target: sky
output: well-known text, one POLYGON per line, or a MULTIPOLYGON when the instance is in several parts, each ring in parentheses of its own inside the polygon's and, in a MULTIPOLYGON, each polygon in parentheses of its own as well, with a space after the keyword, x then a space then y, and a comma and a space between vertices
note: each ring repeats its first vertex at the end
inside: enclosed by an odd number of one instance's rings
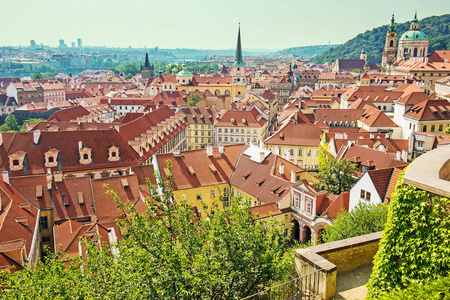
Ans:
POLYGON ((241 25, 242 44, 244 49, 282 49, 291 47, 324 44, 336 44, 343 43, 360 33, 390 22, 392 12, 399 23, 411 20, 417 8, 419 20, 429 16, 450 13, 449 0, 434 0, 430 1, 418 0, 380 0, 374 1, 358 0, 221 0, 71 0, 2 0, 9 2, 2 4, 0 26, 3 30, 0 46, 28 46, 33 39, 37 43, 56 47, 62 38, 69 47, 80 37, 84 46, 93 46, 151 48, 156 46, 164 48, 228 49, 235 48, 239 21, 241 25))

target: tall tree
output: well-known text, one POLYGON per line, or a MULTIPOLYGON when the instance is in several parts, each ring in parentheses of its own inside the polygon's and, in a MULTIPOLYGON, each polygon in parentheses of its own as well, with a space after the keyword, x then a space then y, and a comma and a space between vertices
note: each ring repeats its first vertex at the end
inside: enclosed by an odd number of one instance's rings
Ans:
POLYGON ((5 124, 13 131, 17 131, 19 130, 19 126, 16 118, 11 112, 5 119, 5 124))
POLYGON ((326 190, 332 194, 339 194, 346 191, 349 191, 357 181, 356 170, 356 165, 352 164, 349 160, 345 159, 336 160, 332 155, 321 149, 319 155, 319 171, 318 176, 321 181, 317 186, 321 190, 326 190))

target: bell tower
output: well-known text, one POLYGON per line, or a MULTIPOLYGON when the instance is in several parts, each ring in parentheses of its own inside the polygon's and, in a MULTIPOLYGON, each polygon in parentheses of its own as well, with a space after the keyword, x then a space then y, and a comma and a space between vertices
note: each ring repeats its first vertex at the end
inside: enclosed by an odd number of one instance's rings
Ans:
POLYGON ((236 97, 241 95, 243 96, 245 92, 246 81, 245 72, 245 65, 242 60, 242 49, 241 45, 240 26, 240 22, 239 24, 238 35, 236 51, 235 58, 235 62, 232 67, 232 91, 231 96, 236 97))
POLYGON ((385 48, 382 54, 382 69, 386 70, 387 68, 393 64, 396 59, 397 55, 397 28, 395 24, 395 19, 393 13, 392 17, 386 36, 385 48))

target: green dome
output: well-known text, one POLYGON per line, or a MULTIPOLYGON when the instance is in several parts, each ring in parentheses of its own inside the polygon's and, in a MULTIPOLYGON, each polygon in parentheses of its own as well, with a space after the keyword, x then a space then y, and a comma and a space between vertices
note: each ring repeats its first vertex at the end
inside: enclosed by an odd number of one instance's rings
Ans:
POLYGON ((186 70, 184 70, 180 71, 177 75, 182 76, 192 76, 192 73, 186 70))
POLYGON ((179 71, 175 66, 172 70, 172 73, 177 73, 179 71))
POLYGON ((426 35, 423 31, 417 30, 410 30, 406 32, 401 36, 400 40, 428 40, 427 36, 426 35))

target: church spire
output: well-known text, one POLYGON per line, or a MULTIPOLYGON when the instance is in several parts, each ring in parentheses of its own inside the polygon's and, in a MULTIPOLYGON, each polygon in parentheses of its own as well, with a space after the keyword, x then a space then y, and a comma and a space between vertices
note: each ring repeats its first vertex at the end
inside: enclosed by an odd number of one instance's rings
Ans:
POLYGON ((237 45, 236 50, 235 61, 234 65, 244 65, 243 61, 242 60, 242 50, 241 45, 240 28, 240 22, 239 25, 238 34, 237 45))
POLYGON ((150 65, 148 53, 146 53, 145 61, 144 66, 146 68, 150 68, 150 65))
POLYGON ((392 14, 391 24, 389 26, 389 31, 392 32, 396 32, 397 30, 397 28, 395 22, 394 14, 392 14))

